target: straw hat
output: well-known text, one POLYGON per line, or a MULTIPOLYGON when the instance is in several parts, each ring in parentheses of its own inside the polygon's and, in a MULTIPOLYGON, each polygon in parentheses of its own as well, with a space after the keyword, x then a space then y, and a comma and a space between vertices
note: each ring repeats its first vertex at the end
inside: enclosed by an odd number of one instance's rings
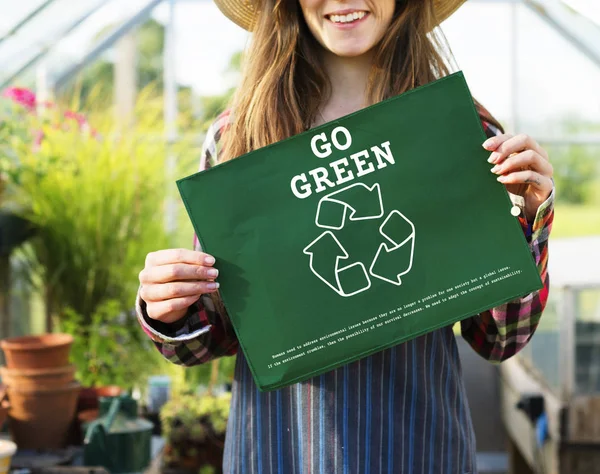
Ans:
MULTIPOLYGON (((215 0, 216 4, 223 14, 235 23, 246 30, 251 31, 255 22, 257 11, 255 4, 257 0, 215 0)), ((437 19, 440 23, 452 15, 466 0, 434 0, 437 19)))

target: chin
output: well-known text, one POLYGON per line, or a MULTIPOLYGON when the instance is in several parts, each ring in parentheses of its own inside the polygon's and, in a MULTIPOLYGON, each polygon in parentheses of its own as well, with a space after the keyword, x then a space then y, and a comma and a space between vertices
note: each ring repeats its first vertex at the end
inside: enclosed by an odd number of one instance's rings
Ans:
POLYGON ((363 45, 356 45, 352 46, 342 46, 329 48, 331 52, 337 56, 342 57, 350 58, 355 57, 359 57, 367 53, 371 48, 363 45))

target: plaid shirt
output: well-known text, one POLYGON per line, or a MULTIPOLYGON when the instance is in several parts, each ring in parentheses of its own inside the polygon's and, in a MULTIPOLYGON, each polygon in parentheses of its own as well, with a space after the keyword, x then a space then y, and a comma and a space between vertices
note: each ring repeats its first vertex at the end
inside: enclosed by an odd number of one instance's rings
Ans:
MULTIPOLYGON (((475 448, 471 421, 461 374, 461 368, 452 327, 446 327, 312 379, 274 392, 262 393, 258 391, 242 352, 238 353, 224 463, 224 473, 280 474, 329 473, 357 474, 405 472, 462 474, 475 472, 475 448)), ((548 297, 549 279, 547 272, 548 241, 553 219, 554 192, 540 207, 533 223, 529 224, 520 217, 521 224, 544 285, 543 289, 460 322, 462 335, 475 351, 490 362, 500 362, 514 355, 527 344, 536 329, 548 297)), ((189 366, 205 363, 217 357, 237 354, 239 345, 230 322, 216 296, 203 295, 178 326, 166 325, 148 318, 144 302, 137 296, 138 320, 164 357, 174 363, 189 366)), ((208 169, 218 161, 220 138, 229 121, 229 114, 224 112, 210 128, 203 148, 200 169, 208 169)), ((492 136, 499 132, 484 121, 485 134, 492 136)), ((200 250, 199 243, 195 238, 195 249, 200 250)))

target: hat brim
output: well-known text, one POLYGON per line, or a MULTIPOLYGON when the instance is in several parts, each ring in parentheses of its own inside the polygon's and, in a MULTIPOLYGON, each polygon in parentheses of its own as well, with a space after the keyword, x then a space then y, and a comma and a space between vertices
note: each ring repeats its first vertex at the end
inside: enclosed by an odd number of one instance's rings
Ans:
MULTIPOLYGON (((225 16, 242 28, 248 31, 252 31, 256 20, 257 10, 252 1, 248 0, 214 0, 217 6, 225 16)), ((441 23, 453 14, 466 0, 434 0, 437 21, 441 23)))

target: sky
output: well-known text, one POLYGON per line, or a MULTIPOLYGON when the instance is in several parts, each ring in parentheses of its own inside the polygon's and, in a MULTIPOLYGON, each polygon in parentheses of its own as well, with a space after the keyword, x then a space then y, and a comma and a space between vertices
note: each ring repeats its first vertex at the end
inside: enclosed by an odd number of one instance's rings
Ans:
MULTIPOLYGON (((516 61, 512 61, 513 39, 512 7, 506 2, 469 1, 442 26, 460 69, 464 72, 472 92, 493 114, 514 126, 535 128, 542 118, 561 116, 580 116, 600 123, 600 69, 559 36, 527 7, 519 6, 516 11, 517 50, 516 61), (515 64, 517 81, 513 91, 512 71, 515 64)), ((178 3, 175 16, 176 34, 175 62, 178 82, 191 86, 198 95, 217 95, 232 85, 223 73, 232 54, 244 48, 250 38, 247 33, 225 18, 210 0, 183 0, 178 3)), ((53 54, 62 61, 66 57, 79 58, 84 53, 97 31, 129 13, 125 10, 145 4, 147 0, 113 0, 108 6, 102 9, 80 28, 59 43, 53 54)), ((596 0, 563 0, 587 15, 600 26, 600 3, 596 0)), ((22 0, 20 9, 2 9, 3 14, 0 18, 0 34, 10 22, 22 15, 28 4, 39 4, 42 0, 22 0)), ((46 18, 55 17, 57 26, 63 16, 66 2, 74 8, 93 4, 95 0, 57 0, 63 6, 47 13, 46 18)), ((41 42, 58 28, 49 21, 36 27, 41 42)), ((153 17, 163 23, 167 17, 168 7, 163 4, 154 10, 153 17)), ((0 63, 12 59, 5 46, 4 52, 0 47, 0 63)), ((552 135, 553 131, 546 128, 535 132, 552 135)), ((16 4, 11 0, 0 0, 0 7, 5 3, 16 4)), ((12 48, 12 58, 18 52, 18 48, 12 48)))

